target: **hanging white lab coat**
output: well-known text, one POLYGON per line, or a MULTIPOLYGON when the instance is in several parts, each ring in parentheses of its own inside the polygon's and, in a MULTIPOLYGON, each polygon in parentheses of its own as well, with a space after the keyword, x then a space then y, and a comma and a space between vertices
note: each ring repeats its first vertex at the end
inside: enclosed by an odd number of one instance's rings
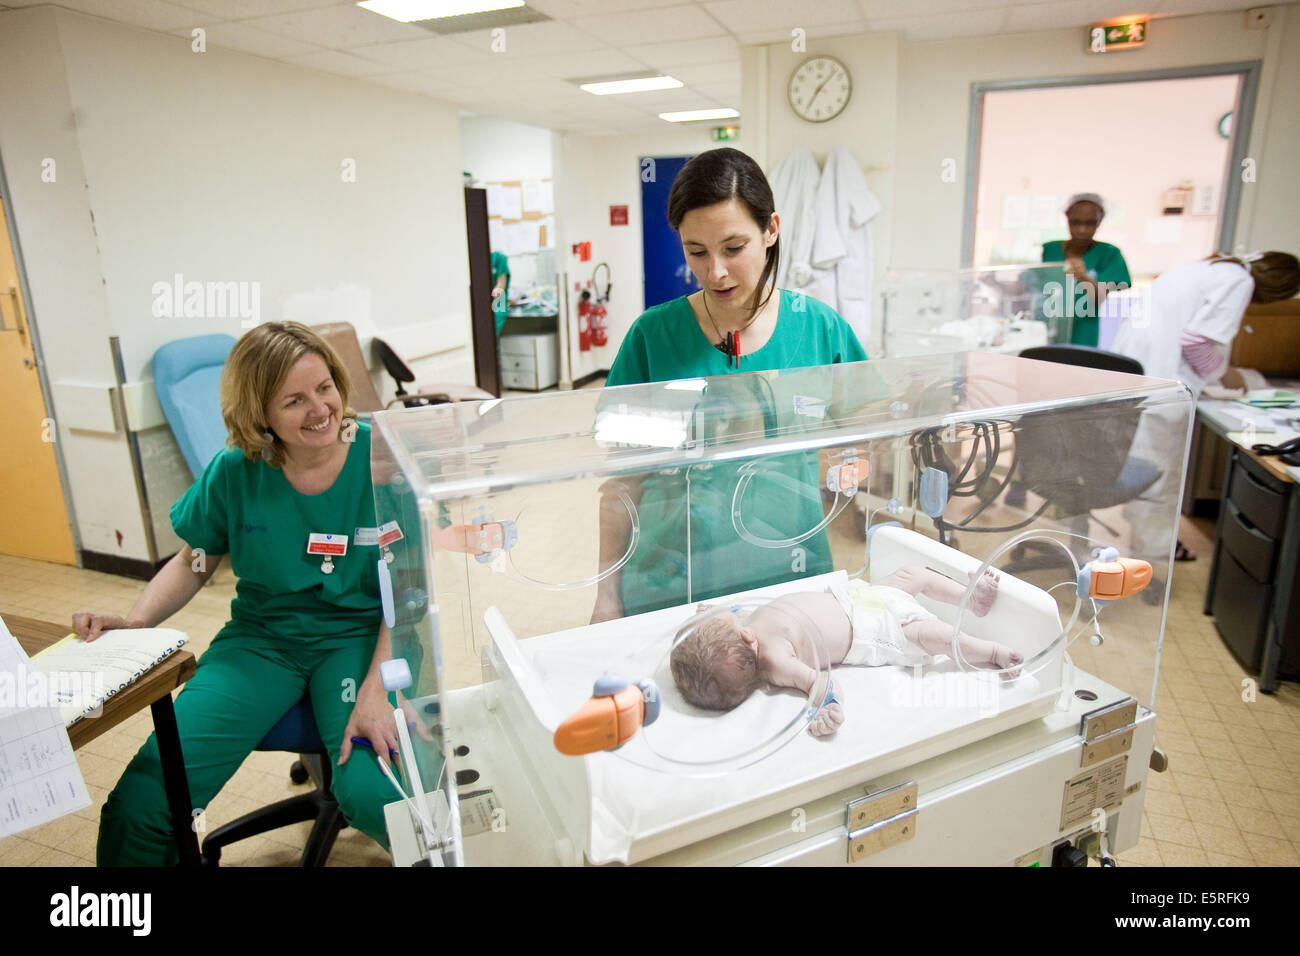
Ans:
POLYGON ((781 255, 776 280, 778 288, 799 289, 807 285, 812 278, 811 260, 815 228, 815 201, 821 174, 815 159, 807 147, 797 146, 774 169, 769 179, 774 194, 775 210, 780 218, 781 255))
POLYGON ((842 144, 832 150, 822 171, 815 202, 816 224, 812 256, 815 277, 809 288, 810 294, 835 308, 854 330, 865 349, 870 340, 873 257, 871 222, 882 207, 868 187, 861 167, 842 144))

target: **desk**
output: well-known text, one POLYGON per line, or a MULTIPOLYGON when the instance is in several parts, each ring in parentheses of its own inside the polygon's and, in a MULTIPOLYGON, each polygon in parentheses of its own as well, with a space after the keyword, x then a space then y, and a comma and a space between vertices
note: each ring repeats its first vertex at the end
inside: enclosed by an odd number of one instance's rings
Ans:
POLYGON ((1300 469, 1282 464, 1277 458, 1260 456, 1248 450, 1255 440, 1276 444, 1296 436, 1292 431, 1260 432, 1251 437, 1233 427, 1242 423, 1232 415, 1246 407, 1223 401, 1198 402, 1197 421, 1231 443, 1223 484, 1218 525, 1204 609, 1208 616, 1219 606, 1216 626, 1224 640, 1250 670, 1259 669, 1261 691, 1276 691, 1279 671, 1291 672, 1299 669, 1296 659, 1300 654, 1300 469))
MULTIPOLYGON (((100 717, 83 719, 72 726, 67 733, 76 750, 147 706, 151 708, 174 829, 183 865, 197 866, 200 862, 198 842, 192 826, 191 802, 171 694, 195 673, 196 665, 194 655, 186 650, 178 650, 105 703, 100 717)), ((28 655, 33 656, 67 636, 70 631, 69 627, 14 615, 5 615, 5 623, 28 655)))

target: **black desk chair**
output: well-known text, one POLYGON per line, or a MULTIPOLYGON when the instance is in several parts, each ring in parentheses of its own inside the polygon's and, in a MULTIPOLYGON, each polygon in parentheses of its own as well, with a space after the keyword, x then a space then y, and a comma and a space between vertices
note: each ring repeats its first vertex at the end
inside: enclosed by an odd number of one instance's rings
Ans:
POLYGON ((290 776, 295 783, 305 783, 310 778, 315 784, 315 790, 282 800, 243 816, 215 830, 203 840, 201 852, 203 865, 218 866, 223 847, 248 837, 306 820, 315 820, 298 866, 317 867, 324 865, 339 833, 347 824, 330 789, 332 774, 331 761, 317 729, 309 699, 305 696, 281 718, 255 749, 259 751, 286 751, 299 754, 300 759, 291 767, 290 776))
MULTIPOLYGON (((1020 482, 1044 500, 1034 517, 1053 506, 1059 516, 1092 519, 1116 537, 1119 532, 1105 524, 1092 513, 1137 499, 1158 480, 1162 472, 1156 464, 1130 454, 1141 413, 1137 402, 1107 404, 1105 414, 1081 421, 1076 417, 1064 424, 1050 414, 1025 416, 1016 427, 1017 441, 1016 468, 1020 482), (1096 450, 1092 455, 1078 455, 1080 447, 1096 450)), ((1142 363, 1130 357, 1091 347, 1072 345, 1055 345, 1024 349, 1019 357, 1108 371, 1143 375, 1142 363)), ((1024 556, 1013 552, 1013 561, 1024 556)))

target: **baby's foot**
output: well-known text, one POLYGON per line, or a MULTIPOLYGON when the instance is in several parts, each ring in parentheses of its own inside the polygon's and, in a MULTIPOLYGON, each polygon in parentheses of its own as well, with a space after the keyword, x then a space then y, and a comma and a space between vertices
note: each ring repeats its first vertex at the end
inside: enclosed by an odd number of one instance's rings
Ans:
POLYGON ((968 607, 978 617, 983 617, 989 612, 997 596, 999 584, 999 575, 990 568, 976 581, 968 607))

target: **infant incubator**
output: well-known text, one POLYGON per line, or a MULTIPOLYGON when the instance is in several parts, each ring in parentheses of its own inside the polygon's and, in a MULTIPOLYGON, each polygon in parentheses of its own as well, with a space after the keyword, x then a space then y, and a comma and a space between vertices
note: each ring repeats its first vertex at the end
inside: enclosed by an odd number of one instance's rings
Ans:
POLYGON ((1185 390, 1173 383, 973 352, 382 412, 375 417, 372 462, 378 523, 394 530, 378 569, 395 658, 384 678, 398 692, 405 757, 386 819, 397 865, 674 864, 1050 864, 1065 844, 1108 856, 1136 844, 1148 769, 1162 760, 1154 745, 1154 692, 1178 502, 1146 502, 1159 527, 1144 526, 1136 554, 1123 507, 1182 463, 1142 461, 1131 448, 1139 418, 1185 437, 1193 407, 1185 390), (688 704, 672 674, 672 651, 708 618, 790 607, 783 594, 843 592, 916 567, 942 576, 950 602, 920 592, 914 601, 944 625, 929 653, 866 666, 862 655, 832 656, 814 623, 790 609, 780 630, 803 648, 805 690, 762 682, 736 706, 716 711, 688 704), (1011 648, 1018 664, 998 668, 965 652, 958 635, 1011 648), (844 721, 828 736, 808 731, 834 700, 844 721), (980 578, 997 580, 992 604, 974 598, 980 578), (1026 491, 1010 505, 1006 492, 1013 482, 1026 491))

